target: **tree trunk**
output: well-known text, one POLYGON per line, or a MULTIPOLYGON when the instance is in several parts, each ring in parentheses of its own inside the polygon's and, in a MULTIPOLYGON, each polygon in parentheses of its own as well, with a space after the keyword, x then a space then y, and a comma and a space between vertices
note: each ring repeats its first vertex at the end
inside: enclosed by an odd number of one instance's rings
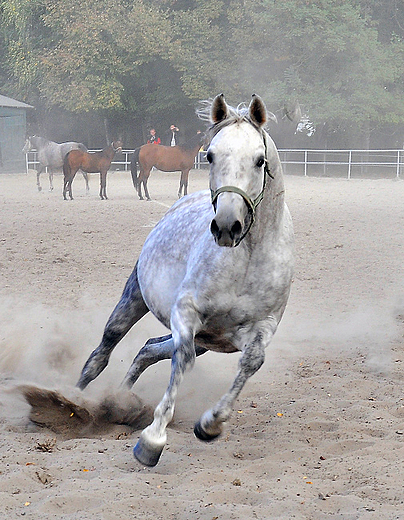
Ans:
POLYGON ((104 123, 105 135, 107 144, 108 146, 111 142, 110 136, 109 133, 109 128, 108 119, 106 118, 104 118, 104 123))

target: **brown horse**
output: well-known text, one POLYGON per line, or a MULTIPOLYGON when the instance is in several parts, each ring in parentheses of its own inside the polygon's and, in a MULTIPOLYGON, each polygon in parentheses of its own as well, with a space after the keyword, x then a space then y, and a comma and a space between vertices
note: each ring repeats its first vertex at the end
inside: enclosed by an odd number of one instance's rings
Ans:
POLYGON ((145 197, 150 200, 147 184, 150 173, 153 166, 162 171, 172 172, 175 171, 181 171, 180 183, 177 197, 181 197, 182 191, 185 196, 187 194, 188 180, 189 172, 193 165, 197 154, 205 140, 205 135, 201 132, 189 139, 184 145, 168 146, 150 144, 146 144, 135 150, 131 160, 131 171, 133 183, 138 192, 138 196, 142 201, 141 184, 143 183, 145 197), (137 176, 137 163, 139 163, 140 170, 137 176))
POLYGON ((100 152, 94 152, 90 153, 79 150, 71 150, 65 157, 63 165, 64 181, 63 197, 67 201, 66 193, 69 192, 70 199, 73 200, 72 191, 72 182, 79 168, 84 172, 91 173, 100 173, 100 198, 103 200, 108 198, 106 194, 106 179, 107 173, 116 152, 122 150, 122 141, 116 141, 100 152))

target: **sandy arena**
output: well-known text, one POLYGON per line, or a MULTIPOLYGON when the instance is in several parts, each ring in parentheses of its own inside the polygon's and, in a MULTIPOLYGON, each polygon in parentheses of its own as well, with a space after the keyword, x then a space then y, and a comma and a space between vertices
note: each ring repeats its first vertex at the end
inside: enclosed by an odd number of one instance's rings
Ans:
MULTIPOLYGON (((107 182, 108 201, 98 199, 98 175, 90 177, 90 195, 86 196, 83 178, 78 174, 73 184, 74 201, 62 200, 62 175, 55 175, 53 192, 48 192, 46 175, 41 176, 42 192, 37 191, 35 174, 0 175, 0 383, 0 519, 61 520, 292 520, 391 520, 404 518, 404 375, 404 269, 404 182, 387 179, 369 180, 320 179, 286 176, 286 198, 295 222, 297 266, 288 308, 261 370, 246 384, 223 437, 208 445, 194 438, 193 425, 203 411, 217 401, 234 377, 238 356, 210 353, 198 359, 181 388, 174 419, 168 429, 168 444, 156 468, 144 468, 135 461, 131 453, 140 431, 106 421, 75 428, 67 424, 86 413, 55 400, 59 413, 44 418, 39 410, 32 410, 16 387, 27 384, 58 391, 68 399, 92 410, 112 395, 127 413, 127 405, 116 391, 135 354, 148 338, 165 332, 163 327, 148 314, 115 349, 108 368, 81 394, 74 388, 85 360, 99 342, 106 321, 122 290, 148 233, 176 199, 180 174, 153 171, 149 180, 150 202, 138 200, 128 172, 109 172, 107 182), (48 427, 36 426, 30 418, 45 423, 48 427)), ((170 364, 166 361, 147 370, 133 389, 146 405, 156 406, 167 386, 170 364)), ((207 171, 193 171, 190 175, 190 192, 208 187, 207 171)), ((147 420, 148 408, 140 419, 147 420)))

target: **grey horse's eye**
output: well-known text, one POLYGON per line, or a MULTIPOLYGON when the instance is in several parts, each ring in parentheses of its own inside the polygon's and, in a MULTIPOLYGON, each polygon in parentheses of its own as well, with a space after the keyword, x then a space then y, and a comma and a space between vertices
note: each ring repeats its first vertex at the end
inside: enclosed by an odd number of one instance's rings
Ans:
POLYGON ((263 166, 265 161, 264 157, 260 157, 256 162, 256 166, 258 167, 262 167, 263 166))
POLYGON ((214 162, 213 161, 213 154, 209 151, 206 156, 207 161, 210 163, 214 162))

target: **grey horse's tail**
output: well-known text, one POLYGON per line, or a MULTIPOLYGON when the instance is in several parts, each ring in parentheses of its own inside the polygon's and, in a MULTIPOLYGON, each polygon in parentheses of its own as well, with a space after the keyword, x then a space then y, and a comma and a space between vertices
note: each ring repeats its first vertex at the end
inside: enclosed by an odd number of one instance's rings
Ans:
POLYGON ((140 148, 135 149, 131 159, 130 166, 131 173, 133 185, 134 185, 135 189, 137 189, 138 178, 137 171, 137 165, 139 161, 139 155, 141 146, 140 148))

